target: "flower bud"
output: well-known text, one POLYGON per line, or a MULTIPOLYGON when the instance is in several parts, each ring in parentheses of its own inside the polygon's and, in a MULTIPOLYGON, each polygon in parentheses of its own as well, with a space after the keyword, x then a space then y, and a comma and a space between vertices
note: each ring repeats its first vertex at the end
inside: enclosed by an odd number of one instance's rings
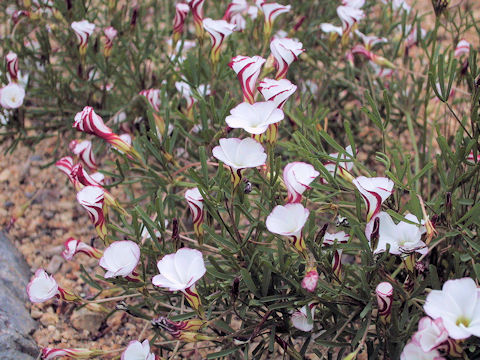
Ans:
POLYGON ((109 57, 113 46, 113 42, 116 37, 118 33, 116 29, 111 26, 108 27, 104 29, 105 40, 104 51, 104 55, 105 57, 109 57))
POLYGON ((190 9, 188 5, 188 4, 183 3, 179 3, 177 4, 176 5, 176 10, 173 25, 173 36, 172 34, 173 42, 173 47, 175 47, 175 45, 180 38, 184 30, 184 25, 186 16, 187 16, 190 9))
POLYGON ((79 253, 83 253, 90 257, 98 259, 102 258, 103 252, 79 240, 70 237, 69 239, 65 241, 64 246, 65 248, 62 254, 65 260, 71 260, 75 255, 79 253))
POLYGON ((194 230, 197 237, 200 238, 203 236, 203 230, 202 225, 204 220, 203 201, 204 201, 202 196, 197 187, 186 191, 185 194, 185 198, 187 201, 193 218, 194 230))
POLYGON ((48 348, 42 348, 42 359, 46 360, 50 360, 58 358, 75 359, 87 359, 99 356, 104 354, 104 351, 98 350, 91 350, 79 348, 64 349, 48 348))
POLYGON ((241 84, 243 95, 244 102, 247 102, 251 104, 255 102, 254 98, 255 98, 256 87, 256 82, 260 74, 262 66, 266 61, 266 60, 259 56, 247 57, 249 56, 242 56, 241 55, 233 58, 231 62, 227 65, 234 70, 241 84))
POLYGON ((85 54, 89 38, 95 29, 95 24, 91 23, 86 20, 81 21, 72 23, 71 26, 75 33, 79 42, 79 51, 82 58, 85 54))
POLYGON ((206 0, 187 0, 188 5, 189 5, 192 12, 195 26, 196 32, 198 38, 202 38, 204 33, 203 28, 203 9, 204 1, 206 0))
POLYGON ((94 225, 96 229, 97 233, 102 240, 105 240, 107 230, 105 222, 104 211, 104 204, 105 190, 98 186, 86 186, 77 193, 77 199, 80 204, 87 210, 90 218, 94 225))
POLYGON ((390 283, 386 282, 382 282, 377 285, 376 290, 376 294, 378 305, 378 315, 382 323, 386 324, 390 322, 391 316, 393 297, 393 287, 390 283))
POLYGON ((298 56, 305 51, 302 47, 302 43, 297 40, 288 38, 278 39, 278 38, 273 40, 270 44, 270 48, 275 60, 275 66, 277 70, 276 74, 275 79, 278 80, 285 78, 287 72, 290 65, 293 61, 297 60, 298 56))
POLYGON ((11 51, 5 56, 6 62, 6 66, 9 77, 9 81, 12 82, 16 83, 18 79, 18 58, 17 54, 11 51))
POLYGON ((79 141, 75 140, 72 140, 69 145, 70 150, 81 159, 81 160, 91 171, 96 171, 97 166, 92 149, 92 142, 88 140, 79 141))
POLYGON ((220 56, 221 47, 224 41, 235 29, 235 25, 229 23, 224 20, 213 20, 209 18, 203 19, 203 27, 209 34, 212 42, 211 55, 211 59, 213 64, 218 63, 220 56))

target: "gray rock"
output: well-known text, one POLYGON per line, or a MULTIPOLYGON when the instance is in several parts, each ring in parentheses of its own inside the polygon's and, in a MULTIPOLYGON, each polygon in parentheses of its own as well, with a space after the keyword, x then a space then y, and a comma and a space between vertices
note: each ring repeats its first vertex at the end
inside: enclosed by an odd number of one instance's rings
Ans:
POLYGON ((0 232, 0 338, 1 360, 29 360, 37 358, 39 351, 30 334, 34 331, 36 324, 30 315, 24 304, 28 301, 27 295, 25 290, 31 276, 29 268, 25 261, 3 232, 0 232))

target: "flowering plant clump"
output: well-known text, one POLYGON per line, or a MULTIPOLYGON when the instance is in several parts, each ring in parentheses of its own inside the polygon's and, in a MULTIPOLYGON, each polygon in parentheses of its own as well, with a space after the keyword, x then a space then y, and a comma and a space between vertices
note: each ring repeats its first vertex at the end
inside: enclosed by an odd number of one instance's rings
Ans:
POLYGON ((107 320, 114 312, 145 323, 134 338, 125 338, 115 349, 48 346, 41 350, 44 359, 245 359, 480 359, 480 194, 480 87, 478 7, 472 2, 431 1, 428 5, 406 0, 271 1, 251 0, 126 1, 122 0, 58 1, 7 1, 0 4, 3 67, 0 71, 0 136, 9 152, 22 142, 32 146, 47 136, 58 139, 51 161, 65 176, 72 203, 90 222, 91 241, 66 233, 61 256, 72 264, 91 291, 82 294, 62 287, 60 273, 54 276, 39 268, 26 288, 31 303, 65 302, 101 313, 107 320), (82 265, 86 260, 96 264, 97 271, 89 274, 82 265))

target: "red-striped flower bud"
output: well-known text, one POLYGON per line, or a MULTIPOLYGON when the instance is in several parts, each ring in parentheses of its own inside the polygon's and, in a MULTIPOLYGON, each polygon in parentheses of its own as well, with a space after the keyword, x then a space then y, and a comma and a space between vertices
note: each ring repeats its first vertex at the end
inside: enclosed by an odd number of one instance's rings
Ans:
POLYGON ((264 24, 264 35, 265 39, 269 39, 272 31, 274 20, 281 14, 289 12, 291 7, 290 5, 285 6, 277 3, 264 3, 259 6, 264 14, 265 23, 264 24))
POLYGON ((283 178, 285 185, 287 189, 287 203, 299 203, 301 200, 303 192, 310 188, 311 183, 319 174, 312 165, 302 162, 293 162, 286 165, 283 171, 283 178))
POLYGON ((105 221, 103 206, 104 204, 105 191, 102 187, 96 186, 86 186, 77 193, 77 199, 80 204, 88 211, 89 216, 95 227, 98 235, 103 240, 105 239, 107 232, 105 221))
POLYGON ((179 40, 184 30, 184 25, 186 16, 187 16, 190 9, 188 5, 188 4, 183 3, 180 3, 176 4, 176 11, 173 24, 173 36, 172 34, 174 44, 179 40))
POLYGON ((211 59, 214 64, 219 61, 220 55, 221 47, 224 41, 235 29, 235 25, 229 23, 224 20, 214 20, 209 18, 203 19, 203 27, 209 34, 212 42, 211 55, 211 59))
MULTIPOLYGON (((335 244, 335 243, 340 244, 344 244, 348 242, 350 235, 342 231, 335 233, 330 233, 326 232, 323 239, 323 246, 331 246, 335 244)), ((333 255, 332 262, 332 270, 336 277, 341 281, 343 276, 342 269, 342 264, 341 260, 343 251, 342 249, 336 249, 333 255)))
POLYGON ((79 157, 82 162, 91 170, 96 171, 97 166, 92 149, 92 144, 90 140, 84 140, 80 141, 76 140, 72 140, 69 145, 70 150, 79 157))
POLYGON ((164 316, 160 316, 152 321, 152 325, 160 328, 167 332, 176 339, 180 340, 184 340, 184 334, 187 332, 195 332, 199 330, 206 325, 207 322, 205 320, 197 319, 192 319, 181 321, 173 321, 164 316))
POLYGON ((69 156, 62 158, 55 163, 55 165, 61 172, 65 173, 71 182, 74 183, 74 180, 71 174, 73 169, 73 158, 69 156))
POLYGON ((376 215, 380 212, 382 203, 392 194, 394 184, 392 180, 384 177, 377 177, 369 178, 362 176, 353 179, 353 184, 356 186, 364 200, 367 208, 367 215, 366 219, 367 223, 376 215))
POLYGON ((285 103, 292 94, 297 90, 297 86, 293 84, 287 79, 276 80, 265 78, 260 83, 258 89, 261 94, 262 94, 266 101, 272 101, 276 104, 279 109, 282 109, 285 103))
POLYGON ((104 51, 104 55, 105 57, 109 57, 113 46, 113 42, 116 37, 118 33, 116 29, 111 26, 108 27, 104 29, 105 40, 104 51))
POLYGON ((302 49, 303 44, 296 39, 284 38, 278 38, 273 40, 270 44, 270 48, 273 56, 275 60, 275 66, 277 70, 276 74, 275 79, 278 80, 285 78, 289 67, 292 62, 298 59, 298 56, 306 50, 302 49))
POLYGON ((223 20, 229 21, 236 15, 243 13, 247 11, 249 6, 246 0, 232 0, 232 1, 228 6, 226 11, 223 17, 223 20))
POLYGON ((203 227, 202 227, 204 219, 203 202, 203 198, 198 188, 194 188, 186 191, 185 194, 185 198, 191 211, 193 219, 194 230, 197 237, 201 237, 203 234, 203 227))
POLYGON ((381 321, 385 324, 390 322, 391 316, 392 307, 393 299, 393 287, 390 283, 386 282, 382 282, 377 285, 376 290, 376 294, 378 305, 378 315, 381 321))
POLYGON ((64 246, 65 250, 61 253, 65 260, 71 260, 75 255, 79 253, 83 253, 90 257, 98 259, 102 258, 103 252, 95 248, 79 240, 78 240, 71 237, 65 241, 64 246))
POLYGON ((227 65, 234 70, 241 84, 243 95, 244 101, 253 104, 254 102, 256 88, 255 88, 257 79, 260 74, 262 66, 266 61, 265 59, 259 56, 247 57, 249 56, 242 56, 241 55, 233 58, 231 62, 227 65))
POLYGON ((80 348, 63 349, 49 348, 42 348, 42 359, 46 360, 50 360, 58 358, 77 359, 87 359, 102 355, 104 352, 100 350, 92 350, 80 348))
POLYGON ((79 51, 82 56, 84 56, 85 55, 89 37, 90 37, 93 32, 95 28, 94 24, 87 21, 87 20, 83 20, 81 21, 72 23, 71 26, 75 33, 79 42, 79 51))
POLYGON ((189 5, 193 15, 195 27, 197 35, 199 38, 203 37, 203 9, 204 1, 206 0, 187 0, 188 4, 189 5))
POLYGON ((6 62, 6 66, 8 74, 9 80, 10 82, 14 82, 16 83, 18 79, 18 58, 17 54, 11 51, 5 56, 6 62))
POLYGON ((160 90, 158 89, 147 89, 139 92, 139 95, 144 96, 152 107, 153 107, 156 112, 160 112, 161 101, 160 100, 160 90))
POLYGON ((391 62, 385 58, 374 53, 366 49, 364 46, 360 45, 356 45, 352 50, 352 54, 358 54, 362 55, 367 58, 367 59, 380 66, 392 69, 395 69, 395 65, 391 62))

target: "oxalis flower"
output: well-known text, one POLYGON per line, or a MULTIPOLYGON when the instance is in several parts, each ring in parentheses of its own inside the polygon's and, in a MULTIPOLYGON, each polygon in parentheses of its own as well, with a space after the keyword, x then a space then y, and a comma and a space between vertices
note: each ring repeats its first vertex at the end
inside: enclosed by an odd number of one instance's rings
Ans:
POLYGON ((230 21, 231 18, 242 13, 247 12, 248 8, 249 8, 248 4, 246 0, 232 0, 232 1, 228 6, 224 15, 223 20, 230 21))
POLYGON ((419 344, 414 341, 410 341, 404 348, 400 356, 400 360, 446 360, 445 358, 440 356, 440 354, 437 350, 433 350, 426 352, 423 351, 419 344))
MULTIPOLYGON (((257 140, 261 140, 264 137, 258 136, 266 132, 269 127, 269 125, 278 123, 284 118, 284 114, 282 110, 278 109, 275 103, 270 101, 265 102, 259 102, 252 104, 245 102, 240 104, 231 110, 229 116, 227 116, 225 120, 228 126, 232 128, 241 128, 253 135, 257 140)), ((268 139, 266 140, 270 141, 273 139, 268 139)))
MULTIPOLYGON (((193 95, 193 91, 190 85, 183 81, 174 83, 177 90, 185 99, 187 103, 186 115, 188 118, 193 120, 193 104, 197 101, 193 95)), ((201 84, 197 88, 198 93, 203 96, 210 95, 210 85, 201 84)))
POLYGON ((274 21, 280 14, 286 13, 290 11, 291 7, 290 5, 283 5, 276 3, 261 3, 260 8, 264 14, 265 23, 264 24, 264 38, 267 39, 270 37, 272 30, 274 21))
POLYGON ((106 352, 99 350, 92 350, 80 348, 61 349, 53 348, 42 348, 42 359, 49 360, 58 358, 77 359, 87 359, 102 355, 106 352))
MULTIPOLYGON (((329 160, 323 163, 324 166, 330 174, 334 177, 338 175, 347 181, 351 182, 353 181, 353 177, 350 172, 352 171, 353 167, 353 161, 342 161, 345 160, 353 159, 353 152, 351 146, 347 146, 345 149, 345 153, 342 153, 339 157, 339 153, 333 153, 329 154, 330 157, 338 159, 338 162, 333 160, 329 160)), ((328 184, 328 182, 325 178, 321 178, 321 182, 324 184, 328 184)))
POLYGON ((301 53, 306 50, 302 49, 303 44, 296 39, 284 38, 280 39, 278 38, 273 40, 270 44, 270 48, 273 56, 275 60, 275 65, 277 72, 275 77, 276 81, 286 77, 286 74, 291 63, 296 60, 301 53))
POLYGON ((342 23, 342 27, 343 33, 342 42, 347 42, 349 33, 354 29, 356 24, 365 16, 364 12, 360 9, 355 7, 347 6, 338 6, 336 12, 342 23))
POLYGON ((292 312, 294 313, 291 316, 292 325, 296 328, 300 330, 305 332, 309 332, 313 330, 314 310, 315 305, 313 304, 303 306, 299 311, 292 312), (311 314, 311 319, 309 322, 308 318, 307 311, 307 306, 309 307, 311 314))
POLYGON ((79 51, 82 56, 84 56, 86 52, 86 48, 88 43, 88 40, 95 28, 95 25, 86 20, 82 20, 82 21, 72 23, 71 26, 75 33, 79 42, 79 51))
POLYGON ((173 24, 173 33, 172 38, 173 42, 173 46, 174 48, 176 43, 177 43, 181 36, 184 30, 184 26, 186 15, 187 17, 189 10, 190 12, 190 6, 189 8, 188 4, 183 3, 179 3, 177 4, 176 5, 176 10, 174 19, 173 24))
POLYGON ((98 259, 102 258, 103 252, 83 242, 72 237, 70 237, 65 241, 64 246, 65 250, 61 253, 65 260, 71 260, 75 255, 79 253, 83 253, 90 257, 98 259))
POLYGON ((160 97, 161 92, 160 89, 147 89, 139 92, 139 95, 144 96, 147 100, 148 102, 156 112, 160 112, 160 108, 161 104, 160 97))
POLYGON ((470 43, 464 39, 463 39, 459 41, 455 49, 454 53, 455 57, 460 57, 463 55, 468 55, 470 51, 470 43))
POLYGON ((152 281, 153 285, 160 287, 166 287, 170 291, 182 291, 190 305, 194 309, 203 317, 200 298, 194 284, 205 274, 206 270, 203 259, 202 253, 198 250, 186 248, 181 248, 176 253, 165 255, 157 264, 160 274, 153 277, 152 281))
POLYGON ((377 285, 376 290, 376 294, 378 306, 378 315, 381 321, 385 324, 390 322, 393 299, 393 287, 390 283, 386 282, 382 282, 377 285))
POLYGON ((6 109, 14 109, 18 108, 23 105, 25 95, 25 91, 23 87, 17 84, 12 82, 0 89, 0 105, 6 109))
POLYGON ((212 43, 211 53, 211 57, 212 63, 216 64, 219 60, 221 47, 225 39, 231 34, 235 31, 235 25, 231 24, 224 20, 214 20, 210 18, 203 19, 203 28, 209 33, 212 43))
POLYGON ((262 66, 266 61, 265 59, 259 56, 247 57, 249 56, 242 56, 241 55, 233 58, 231 62, 227 65, 234 70, 241 84, 243 95, 244 102, 247 102, 252 104, 256 101, 254 100, 256 88, 255 88, 257 79, 260 74, 262 66))
POLYGON ((129 343, 126 349, 121 356, 121 360, 155 360, 156 358, 154 354, 150 352, 150 345, 148 340, 144 340, 141 344, 138 340, 134 340, 129 343))
POLYGON ((208 323, 204 320, 198 319, 192 319, 181 321, 176 322, 162 316, 152 320, 152 324, 154 327, 158 327, 167 332, 171 335, 174 339, 179 340, 186 342, 196 342, 204 340, 212 340, 215 339, 201 334, 197 332, 208 323))
POLYGON ((80 204, 87 210, 91 220, 94 224, 97 233, 102 240, 105 240, 107 230, 105 222, 104 211, 104 199, 105 193, 104 189, 98 186, 86 186, 77 193, 77 199, 80 204))
POLYGON ((284 206, 278 204, 266 219, 266 226, 269 231, 276 234, 286 236, 290 238, 292 246, 304 256, 306 256, 306 246, 302 234, 302 230, 309 216, 309 210, 305 208, 300 204, 288 204, 284 206))
MULTIPOLYGON (((428 249, 425 243, 421 239, 422 235, 426 232, 426 228, 420 224, 417 218, 413 214, 408 214, 404 217, 410 221, 416 223, 417 225, 401 221, 396 225, 389 214, 385 212, 380 212, 377 216, 379 219, 379 235, 378 244, 374 252, 376 254, 386 251, 387 245, 390 245, 389 253, 396 255, 408 255, 417 252, 423 255, 427 253, 428 249)), ((371 234, 367 233, 367 237, 369 240, 371 234)))
POLYGON ((185 198, 187 201, 189 207, 192 214, 194 229, 195 233, 199 238, 203 236, 203 227, 202 227, 204 219, 203 202, 203 197, 197 187, 192 189, 188 189, 185 193, 185 198))
POLYGON ((187 0, 188 5, 189 5, 192 12, 195 26, 196 32, 198 38, 201 39, 203 35, 203 9, 204 1, 206 0, 187 0))
POLYGON ((370 61, 382 67, 385 67, 391 69, 395 69, 395 65, 391 62, 385 58, 376 54, 371 51, 370 51, 363 46, 361 45, 356 45, 351 51, 352 54, 359 54, 365 57, 370 61))
POLYGON ((319 174, 312 165, 302 162, 293 162, 286 165, 283 171, 283 180, 287 189, 287 203, 298 203, 301 201, 302 195, 304 191, 310 189, 310 185, 313 181, 319 174))
POLYGON ((84 140, 80 141, 76 140, 72 140, 69 145, 69 149, 82 160, 83 163, 91 170, 96 171, 97 166, 92 149, 92 142, 89 140, 84 140))
MULTIPOLYGON (((335 242, 338 244, 345 244, 349 241, 350 235, 343 231, 335 233, 330 233, 326 232, 324 236, 322 245, 327 246, 331 246, 335 244, 335 242)), ((342 268, 342 263, 341 261, 343 250, 337 248, 334 253, 332 260, 332 270, 336 277, 341 281, 343 277, 342 268)))
POLYGON ((69 156, 62 158, 55 163, 55 166, 62 172, 67 175, 67 176, 72 183, 74 183, 74 180, 71 174, 72 173, 73 165, 73 158, 69 156))
POLYGON ((223 138, 219 140, 220 145, 213 148, 212 153, 214 157, 221 161, 226 165, 230 167, 233 185, 235 188, 240 182, 242 177, 241 173, 243 169, 261 166, 265 164, 267 156, 262 145, 252 138, 247 138, 242 140, 237 138, 223 138))
POLYGON ((352 181, 359 191, 365 202, 367 209, 367 215, 366 219, 367 223, 376 215, 380 212, 382 203, 392 194, 394 184, 392 180, 384 177, 374 177, 370 178, 363 176, 361 176, 356 178, 352 181))
POLYGON ((107 271, 104 276, 106 278, 118 277, 116 276, 135 278, 131 275, 140 260, 140 248, 134 241, 116 241, 106 248, 98 264, 107 271))
POLYGON ((105 40, 104 53, 104 57, 109 57, 113 46, 113 42, 116 37, 117 37, 118 33, 116 29, 111 26, 110 26, 104 29, 105 40))
POLYGON ((461 339, 465 339, 473 335, 480 337, 480 292, 474 280, 470 278, 463 278, 459 279, 446 281, 441 290, 432 290, 428 295, 424 307, 425 313, 435 320, 441 318, 444 326, 450 337, 457 340, 461 339))
POLYGON ((297 90, 297 86, 293 84, 287 79, 275 80, 274 79, 264 78, 260 83, 258 87, 258 91, 262 94, 266 101, 273 101, 279 109, 282 109, 285 103, 293 93, 297 90))
POLYGON ((18 79, 18 58, 17 54, 11 51, 6 55, 5 59, 6 61, 6 66, 9 78, 9 82, 11 82, 16 83, 18 79))
POLYGON ((449 338, 448 333, 444 326, 441 318, 433 320, 429 317, 423 317, 418 324, 418 331, 414 334, 413 339, 420 346, 424 352, 428 352, 438 348, 449 338))
POLYGON ((59 287, 55 279, 51 276, 46 273, 44 269, 38 269, 29 283, 26 288, 30 301, 34 303, 42 303, 47 301, 55 297, 61 298, 66 301, 74 301, 79 300, 79 297, 68 291, 59 287))
POLYGON ((75 115, 73 127, 80 131, 98 136, 109 143, 116 148, 128 154, 133 155, 139 158, 138 154, 134 148, 121 139, 121 137, 113 132, 109 127, 105 125, 102 118, 96 114, 92 107, 86 106, 83 110, 75 115))
POLYGON ((304 277, 302 280, 301 285, 306 291, 310 292, 314 292, 316 288, 318 282, 319 276, 317 269, 313 266, 309 267, 306 267, 306 272, 304 277))

